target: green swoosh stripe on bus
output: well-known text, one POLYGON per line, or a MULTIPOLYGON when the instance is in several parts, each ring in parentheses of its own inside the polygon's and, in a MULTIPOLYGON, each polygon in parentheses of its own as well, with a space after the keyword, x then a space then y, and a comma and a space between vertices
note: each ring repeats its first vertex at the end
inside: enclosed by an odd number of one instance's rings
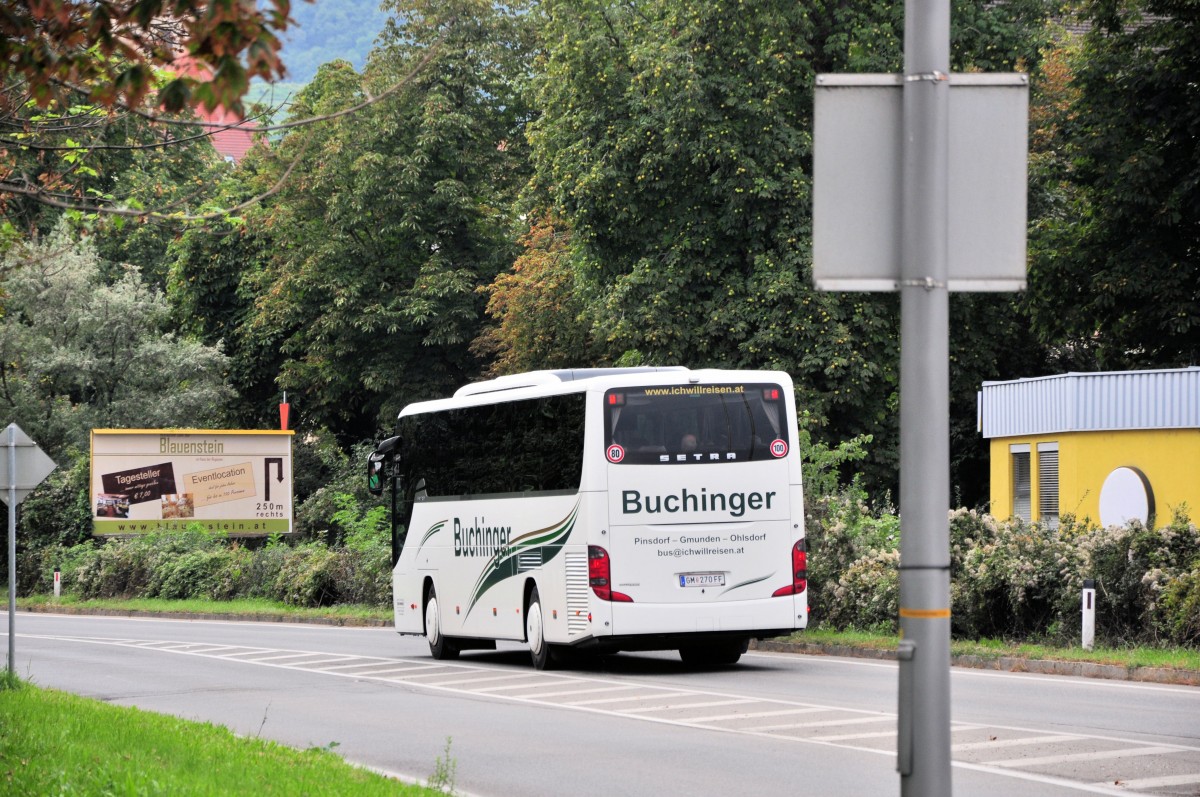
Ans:
POLYGON ((419 544, 417 550, 418 554, 427 541, 439 531, 445 527, 447 520, 441 520, 436 523, 426 531, 419 544))
POLYGON ((515 539, 503 550, 495 555, 485 566, 476 584, 465 615, 468 616, 476 603, 491 587, 516 574, 516 562, 520 556, 540 549, 542 565, 548 562, 559 553, 573 530, 579 508, 578 502, 568 516, 546 528, 530 532, 515 539))

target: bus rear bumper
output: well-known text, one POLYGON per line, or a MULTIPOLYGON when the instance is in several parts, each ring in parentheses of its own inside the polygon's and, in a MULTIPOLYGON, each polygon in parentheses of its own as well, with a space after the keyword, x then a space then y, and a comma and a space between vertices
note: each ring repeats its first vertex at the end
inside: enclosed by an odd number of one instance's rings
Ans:
POLYGON ((792 628, 785 629, 761 629, 753 631, 673 633, 594 637, 586 638, 570 646, 572 650, 592 654, 607 654, 621 652, 673 650, 683 647, 741 640, 762 639, 788 635, 797 630, 792 628))
POLYGON ((602 629, 593 628, 591 636, 577 644, 578 648, 607 651, 626 650, 661 650, 678 648, 682 645, 701 644, 739 639, 762 639, 787 635, 805 627, 807 618, 806 596, 781 596, 772 598, 717 604, 656 604, 612 603, 610 621, 607 626, 613 633, 604 633, 602 629))

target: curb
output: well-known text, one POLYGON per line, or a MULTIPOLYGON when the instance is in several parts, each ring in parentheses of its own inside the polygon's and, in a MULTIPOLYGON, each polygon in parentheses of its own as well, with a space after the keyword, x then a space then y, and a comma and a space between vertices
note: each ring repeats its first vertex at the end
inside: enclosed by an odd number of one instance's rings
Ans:
MULTIPOLYGON (((1046 660, 1007 656, 991 658, 974 655, 951 655, 951 665, 956 667, 1049 675, 1065 675, 1079 677, 1187 686, 1200 686, 1200 671, 1149 667, 1135 667, 1063 660, 1046 660)), ((892 650, 797 642, 784 642, 765 640, 752 642, 751 649, 762 651, 812 655, 819 655, 886 660, 896 660, 896 652, 892 650)))
POLYGON ((37 605, 39 606, 17 606, 19 612, 73 615, 215 621, 281 623, 287 622, 340 627, 392 627, 391 621, 351 617, 295 617, 282 614, 235 613, 203 613, 110 609, 82 607, 37 605))
MULTIPOLYGON (((1049 675, 1059 675, 1173 685, 1200 686, 1200 671, 1147 667, 1134 667, 1062 660, 1045 660, 1006 656, 993 658, 970 655, 951 655, 951 665, 956 667, 1049 675)), ((278 614, 207 614, 39 605, 17 608, 22 612, 126 617, 239 622, 287 622, 342 627, 392 627, 392 621, 350 617, 294 617, 278 614)), ((752 640, 750 650, 798 655, 818 655, 895 661, 895 650, 828 644, 766 640, 752 640)))

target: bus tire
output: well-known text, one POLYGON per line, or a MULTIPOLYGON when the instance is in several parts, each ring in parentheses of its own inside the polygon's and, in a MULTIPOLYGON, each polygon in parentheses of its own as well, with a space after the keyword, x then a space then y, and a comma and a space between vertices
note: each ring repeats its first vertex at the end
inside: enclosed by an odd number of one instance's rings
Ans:
POLYGON ((442 632, 440 620, 440 611, 434 587, 431 585, 426 597, 425 610, 425 635, 430 648, 431 655, 434 659, 441 660, 457 659, 460 652, 459 648, 447 637, 442 632))
POLYGON ((748 640, 732 640, 705 644, 681 647, 679 653, 681 660, 686 664, 696 666, 719 666, 736 664, 742 655, 748 648, 748 640))
POLYGON ((534 668, 538 670, 553 669, 555 664, 555 657, 552 653, 550 644, 546 643, 544 629, 544 620, 538 589, 534 586, 531 591, 526 610, 526 637, 529 647, 534 668))

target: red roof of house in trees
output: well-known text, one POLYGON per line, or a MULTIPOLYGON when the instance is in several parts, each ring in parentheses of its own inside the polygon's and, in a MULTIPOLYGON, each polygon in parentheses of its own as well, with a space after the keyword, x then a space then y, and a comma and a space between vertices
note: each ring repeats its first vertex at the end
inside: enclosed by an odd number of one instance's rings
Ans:
MULTIPOLYGON (((200 106, 195 111, 200 120, 207 123, 219 125, 240 125, 236 128, 222 129, 213 131, 209 139, 219 154, 228 160, 239 161, 253 145, 253 131, 256 126, 253 121, 244 121, 240 116, 220 107, 212 111, 200 106)), ((209 79, 211 75, 209 67, 185 54, 177 57, 173 65, 179 73, 200 79, 209 79)))

